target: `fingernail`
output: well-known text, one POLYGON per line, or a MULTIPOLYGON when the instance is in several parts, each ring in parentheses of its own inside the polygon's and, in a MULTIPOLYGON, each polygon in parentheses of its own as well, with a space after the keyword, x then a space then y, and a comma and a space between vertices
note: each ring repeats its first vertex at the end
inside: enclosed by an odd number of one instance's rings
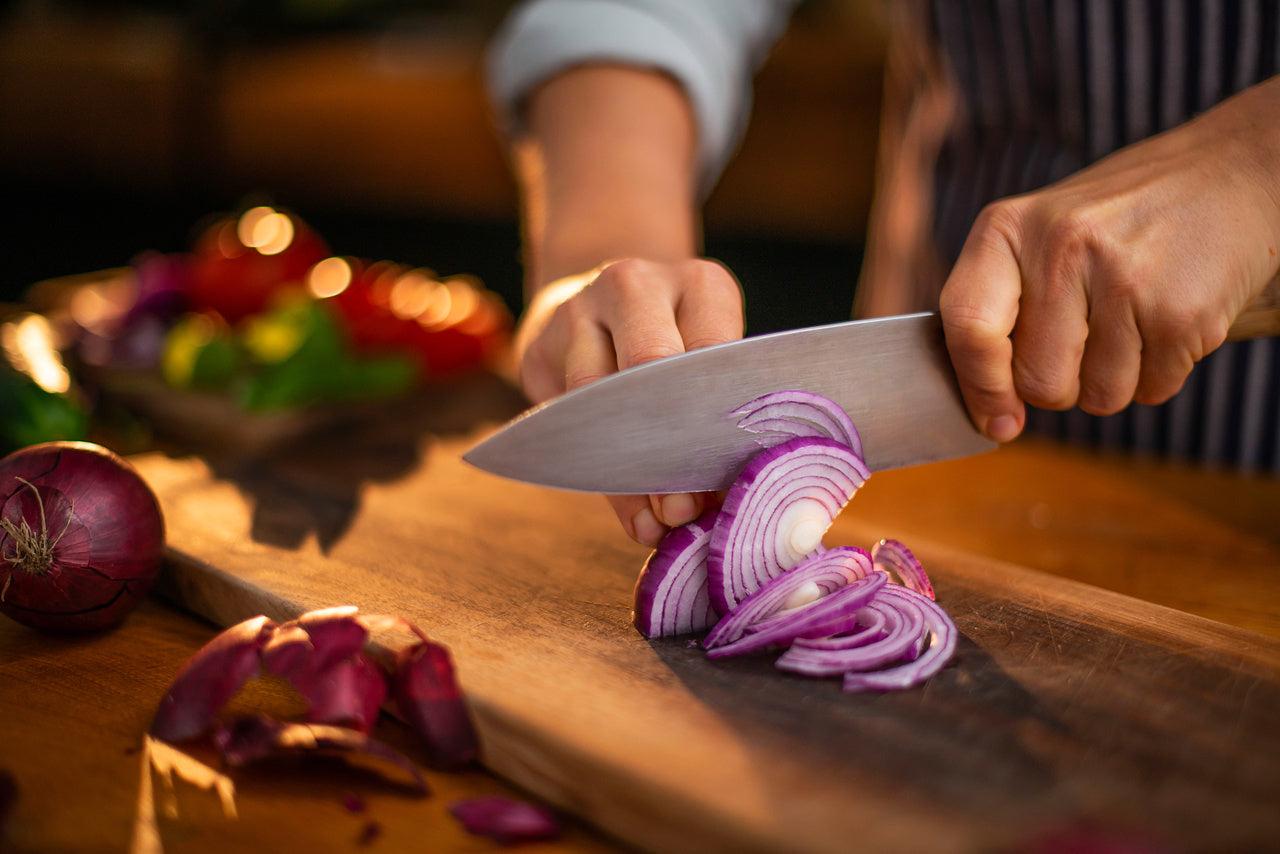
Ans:
POLYGON ((677 493, 664 496, 659 500, 662 520, 668 525, 673 527, 685 524, 691 521, 696 517, 698 510, 697 505, 692 495, 685 493, 677 493))
POLYGON ((644 545, 656 546, 665 533, 666 529, 658 520, 650 507, 646 506, 639 510, 631 519, 636 540, 644 545))
POLYGON ((1016 418, 1010 415, 1000 415, 988 420, 986 434, 997 442, 1007 442, 1016 438, 1020 431, 1020 427, 1016 418))

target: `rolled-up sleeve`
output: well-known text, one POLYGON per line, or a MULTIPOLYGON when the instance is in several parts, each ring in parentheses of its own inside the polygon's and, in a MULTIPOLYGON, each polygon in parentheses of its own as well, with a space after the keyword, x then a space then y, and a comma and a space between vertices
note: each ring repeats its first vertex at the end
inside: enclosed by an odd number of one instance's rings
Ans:
POLYGON ((591 62, 610 62, 651 68, 672 76, 688 95, 698 126, 700 180, 705 191, 712 186, 740 140, 750 114, 752 77, 783 30, 797 0, 536 0, 520 4, 509 16, 488 49, 487 82, 494 111, 505 133, 519 133, 518 110, 522 99, 542 81, 570 67, 591 62))

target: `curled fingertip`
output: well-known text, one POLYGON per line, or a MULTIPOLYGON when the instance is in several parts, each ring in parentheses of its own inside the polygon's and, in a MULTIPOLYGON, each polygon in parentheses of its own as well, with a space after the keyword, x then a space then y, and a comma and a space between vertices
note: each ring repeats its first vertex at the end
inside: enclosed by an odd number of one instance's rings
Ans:
POLYGON ((649 546, 656 546, 665 534, 667 529, 660 521, 649 506, 644 506, 631 517, 631 533, 633 538, 640 543, 649 546))
POLYGON ((660 521, 670 527, 676 527, 692 521, 701 513, 701 505, 694 495, 687 493, 674 493, 661 496, 658 503, 660 521))
POLYGON ((997 442, 1004 443, 1014 440, 1021 433, 1022 427, 1020 421, 1016 416, 1009 414, 1000 414, 989 419, 983 431, 987 437, 997 442))

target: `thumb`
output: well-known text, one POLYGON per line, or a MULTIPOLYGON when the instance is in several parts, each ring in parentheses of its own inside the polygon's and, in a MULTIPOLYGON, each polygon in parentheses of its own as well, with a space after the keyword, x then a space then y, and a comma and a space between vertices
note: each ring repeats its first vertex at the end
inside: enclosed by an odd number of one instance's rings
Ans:
POLYGON ((1012 333, 1017 317, 1022 288, 1021 272, 1012 248, 1002 237, 975 237, 972 233, 942 291, 940 305, 946 343, 967 409, 978 430, 995 441, 1007 442, 1021 434, 1025 420, 1025 405, 1017 393, 1014 382, 1012 333))

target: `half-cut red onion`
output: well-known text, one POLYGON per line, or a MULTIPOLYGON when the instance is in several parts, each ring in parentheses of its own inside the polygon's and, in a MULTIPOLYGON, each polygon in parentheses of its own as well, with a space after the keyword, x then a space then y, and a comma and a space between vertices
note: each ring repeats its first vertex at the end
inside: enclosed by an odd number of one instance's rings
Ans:
POLYGON ((164 525, 159 504, 152 490, 130 464, 103 446, 84 442, 50 442, 21 449, 0 460, 0 612, 33 628, 62 632, 92 631, 118 624, 149 591, 159 571, 164 545, 164 525))
POLYGON ((747 403, 730 414, 740 416, 736 426, 758 435, 757 440, 763 447, 770 447, 795 437, 808 436, 831 438, 844 444, 861 457, 862 451, 860 436, 853 422, 844 409, 825 396, 802 390, 784 390, 763 395, 747 403))
POLYGON ((722 616, 770 580, 793 567, 822 545, 822 538, 832 522, 870 474, 860 455, 834 439, 800 436, 756 454, 730 488, 713 529, 707 565, 709 593, 713 607, 722 616))
POLYGON ((676 636, 701 631, 716 623, 716 613, 711 606, 708 592, 706 564, 712 528, 718 511, 714 508, 707 511, 694 521, 669 531, 646 561, 639 575, 634 592, 632 622, 645 638, 676 636))

